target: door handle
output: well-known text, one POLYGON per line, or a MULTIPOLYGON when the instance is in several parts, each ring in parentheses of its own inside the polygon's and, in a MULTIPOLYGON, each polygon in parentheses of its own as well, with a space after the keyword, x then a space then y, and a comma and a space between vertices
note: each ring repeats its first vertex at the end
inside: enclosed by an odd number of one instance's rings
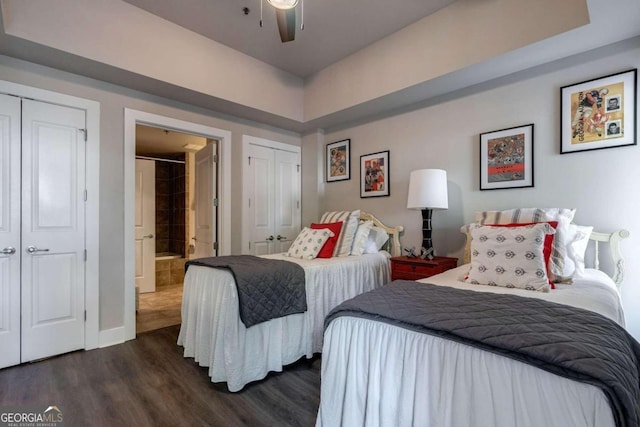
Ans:
POLYGON ((277 238, 277 240, 281 241, 282 240, 287 240, 287 237, 285 236, 278 235, 277 238))
POLYGON ((155 236, 153 234, 150 234, 143 236, 143 239, 151 239, 155 236))
POLYGON ((32 246, 27 246, 26 248, 26 252, 30 254, 33 254, 37 252, 49 252, 49 249, 40 249, 36 247, 32 246))
POLYGON ((267 238, 264 240, 272 241, 274 240, 274 236, 272 235, 267 238))
POLYGON ((1 254, 9 255, 13 255, 16 251, 17 250, 13 247, 10 246, 5 248, 0 251, 1 254))

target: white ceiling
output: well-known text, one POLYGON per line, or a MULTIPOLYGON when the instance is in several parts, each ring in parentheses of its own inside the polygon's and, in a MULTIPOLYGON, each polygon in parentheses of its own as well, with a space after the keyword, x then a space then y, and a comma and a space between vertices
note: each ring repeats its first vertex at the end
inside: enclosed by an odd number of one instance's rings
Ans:
MULTIPOLYGON (((124 0, 151 13, 262 61, 301 77, 306 77, 349 55, 454 2, 454 0, 304 0, 304 31, 297 28, 295 41, 281 43, 277 27, 274 9, 264 0, 263 11, 263 28, 259 27, 260 13, 260 0, 124 0), (251 9, 248 15, 243 14, 243 7, 251 9)), ((300 18, 301 4, 296 7, 298 23, 300 18)))

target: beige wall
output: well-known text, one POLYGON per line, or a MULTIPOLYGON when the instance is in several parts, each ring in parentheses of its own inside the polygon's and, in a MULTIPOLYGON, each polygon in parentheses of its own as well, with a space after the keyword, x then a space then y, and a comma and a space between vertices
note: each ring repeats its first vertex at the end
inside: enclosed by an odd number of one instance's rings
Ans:
POLYGON ((303 84, 302 79, 197 34, 120 0, 69 0, 59 1, 39 0, 19 1, 10 0, 2 2, 4 25, 7 34, 87 58, 182 88, 205 94, 298 121, 303 119, 303 84))
POLYGON ((589 23, 589 16, 586 0, 536 0, 494 0, 490 1, 458 0, 450 5, 320 71, 305 82, 305 121, 312 120, 353 106, 445 75, 589 23))
POLYGON ((240 170, 242 135, 246 134, 300 146, 302 138, 297 134, 227 117, 221 114, 189 106, 116 86, 6 57, 0 55, 0 79, 74 96, 99 101, 101 110, 100 149, 100 204, 102 211, 100 222, 100 330, 106 330, 123 325, 124 294, 124 215, 123 147, 124 133, 124 107, 232 131, 232 219, 231 223, 232 253, 240 253, 241 211, 241 197, 242 183, 240 170))
POLYGON ((421 218, 419 212, 406 209, 409 172, 422 168, 442 168, 448 172, 449 210, 434 212, 434 245, 438 254, 462 257, 464 239, 458 227, 473 220, 475 211, 529 206, 577 208, 575 223, 595 226, 597 230, 608 231, 623 228, 630 230, 632 238, 623 243, 627 274, 622 294, 629 330, 640 339, 640 266, 635 260, 640 259, 640 201, 637 184, 640 179, 640 147, 634 146, 559 155, 560 86, 640 67, 640 51, 636 38, 635 43, 627 43, 624 52, 607 54, 615 49, 602 49, 581 59, 585 62, 570 66, 557 65, 555 70, 526 73, 515 82, 452 100, 326 134, 326 142, 351 138, 352 180, 326 184, 324 190, 324 207, 328 210, 360 208, 374 213, 389 224, 402 224, 406 230, 401 239, 403 247, 419 246, 421 239, 421 218), (530 123, 534 123, 535 188, 479 191, 479 133, 530 123), (390 149, 390 197, 359 199, 359 155, 390 149))

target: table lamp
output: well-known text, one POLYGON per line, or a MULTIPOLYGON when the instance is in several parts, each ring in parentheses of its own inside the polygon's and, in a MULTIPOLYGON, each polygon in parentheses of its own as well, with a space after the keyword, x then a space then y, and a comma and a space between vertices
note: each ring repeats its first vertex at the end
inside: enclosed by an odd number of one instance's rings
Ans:
POLYGON ((411 171, 409 185, 407 209, 421 209, 423 222, 422 227, 423 237, 421 254, 423 258, 433 259, 432 230, 432 211, 435 209, 448 209, 447 178, 446 171, 439 169, 423 169, 411 171))

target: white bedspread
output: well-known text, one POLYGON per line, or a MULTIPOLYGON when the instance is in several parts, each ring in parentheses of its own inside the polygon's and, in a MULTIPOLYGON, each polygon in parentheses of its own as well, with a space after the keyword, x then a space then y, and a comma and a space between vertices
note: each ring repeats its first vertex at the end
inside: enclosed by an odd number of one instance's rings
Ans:
POLYGON ((184 346, 184 357, 192 357, 202 366, 208 366, 212 382, 226 382, 230 391, 239 391, 249 382, 264 378, 271 371, 281 371, 283 366, 292 363, 304 356, 310 358, 313 354, 322 350, 324 316, 333 308, 345 300, 388 283, 390 277, 389 254, 385 252, 360 256, 307 260, 289 258, 281 254, 271 255, 266 257, 296 262, 305 269, 308 312, 271 320, 246 329, 240 319, 237 292, 233 276, 226 270, 195 266, 190 266, 185 276, 182 309, 182 324, 177 344, 184 346))
MULTIPOLYGON (((322 369, 321 403, 316 426, 419 426, 511 427, 566 426, 599 427, 615 426, 606 396, 599 388, 570 380, 508 358, 441 338, 370 320, 351 317, 339 317, 331 323, 325 334, 322 369)), ((470 285, 457 280, 468 271, 468 264, 422 281, 440 285, 488 292, 511 293, 553 301, 596 311, 624 326, 624 319, 619 294, 613 281, 602 272, 588 269, 585 278, 577 280, 571 285, 562 285, 548 293, 470 285)))

